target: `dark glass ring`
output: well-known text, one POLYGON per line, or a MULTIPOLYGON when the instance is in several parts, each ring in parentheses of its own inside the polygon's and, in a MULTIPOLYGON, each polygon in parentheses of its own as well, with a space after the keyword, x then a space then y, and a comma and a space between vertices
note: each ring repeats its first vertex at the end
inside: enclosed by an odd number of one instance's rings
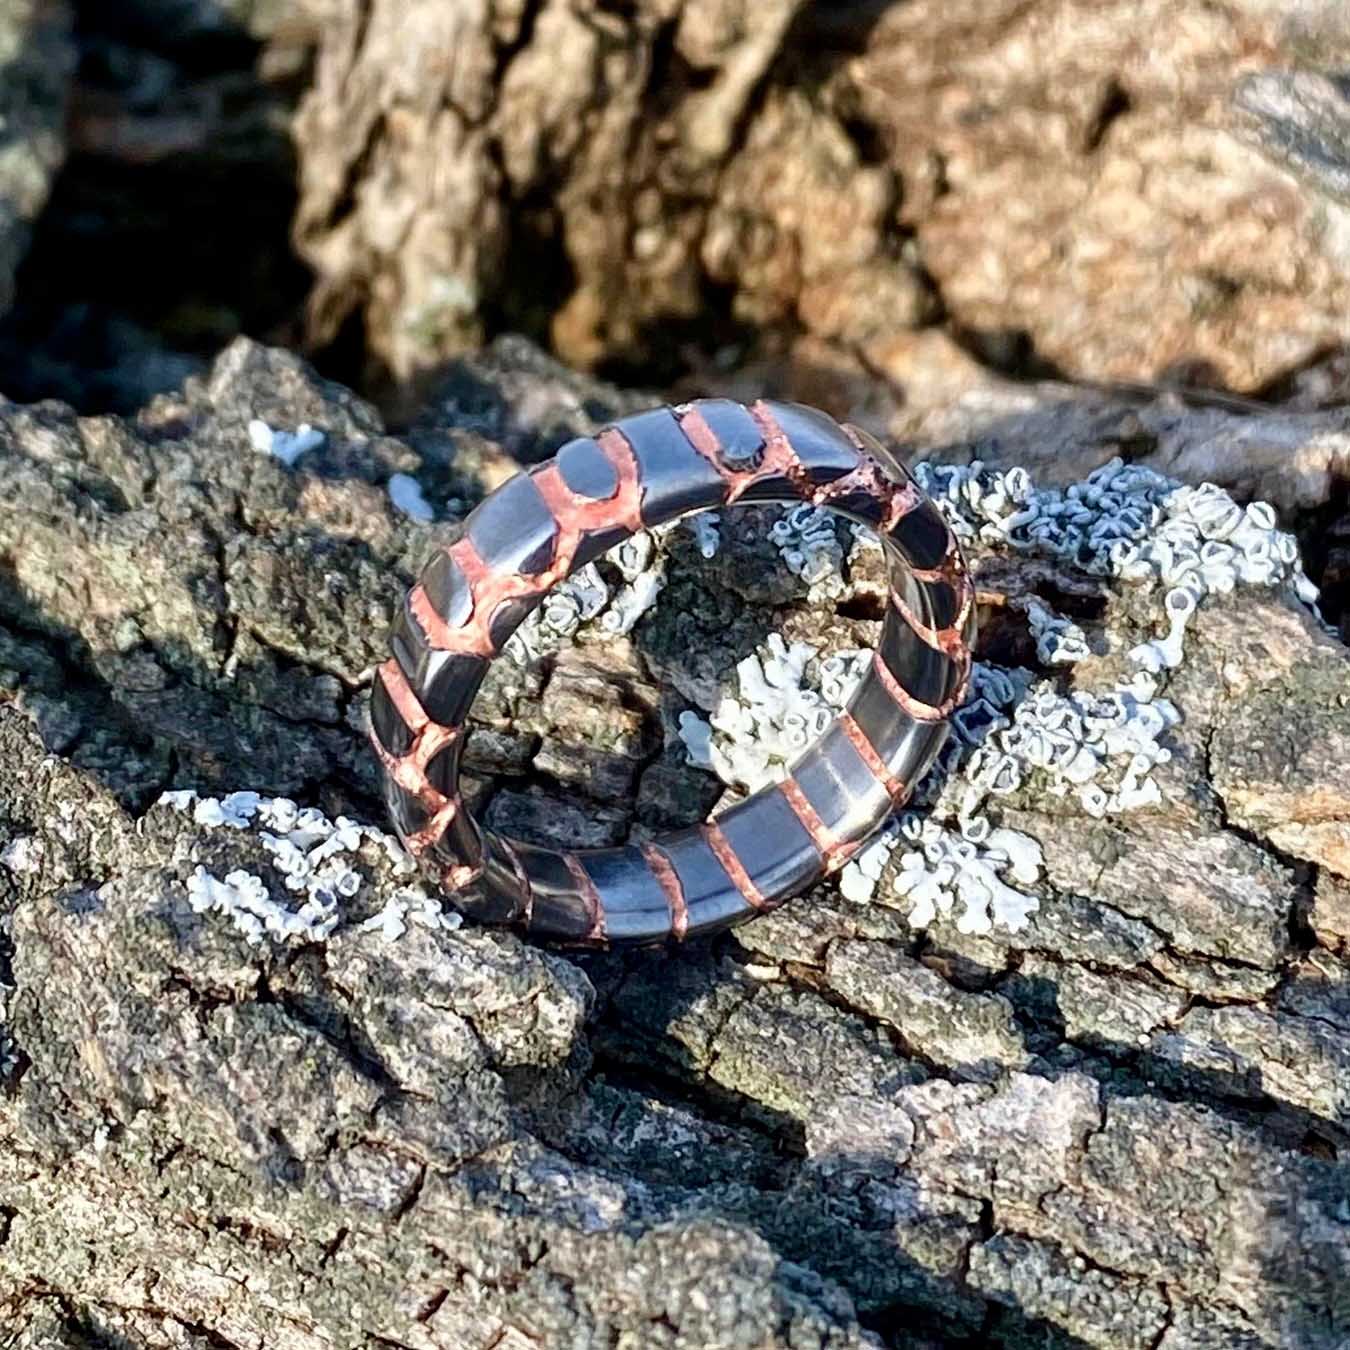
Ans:
POLYGON ((389 815, 406 847, 464 913, 487 922, 519 925, 534 936, 572 944, 650 943, 718 930, 776 906, 841 866, 908 795, 937 755, 968 682, 976 612, 973 587, 957 541, 940 513, 899 463, 872 436, 801 405, 762 400, 750 407, 712 398, 635 415, 563 446, 551 460, 502 484, 468 516, 458 541, 436 552, 405 599, 391 633, 392 658, 378 670, 371 699, 372 739, 383 768, 389 815), (636 532, 708 508, 743 502, 806 502, 831 508, 877 532, 888 562, 889 598, 880 645, 846 711, 789 766, 787 776, 707 822, 648 843, 566 852, 524 844, 481 828, 463 807, 457 787, 465 719, 489 663, 523 619, 558 582, 636 532))

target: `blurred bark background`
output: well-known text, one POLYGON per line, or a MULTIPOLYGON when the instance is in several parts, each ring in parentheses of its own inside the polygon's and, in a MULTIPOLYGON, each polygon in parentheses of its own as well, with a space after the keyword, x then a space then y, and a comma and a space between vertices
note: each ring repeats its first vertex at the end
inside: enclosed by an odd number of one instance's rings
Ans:
POLYGON ((86 407, 133 406, 239 331, 301 344, 328 369, 405 413, 440 365, 506 328, 550 344, 567 363, 648 385, 715 384, 734 374, 850 412, 870 402, 873 421, 904 431, 903 407, 936 399, 977 372, 1194 386, 1279 395, 1350 336, 1350 105, 1335 73, 1350 55, 1350 16, 1335 0, 931 0, 813 5, 797 0, 273 0, 135 0, 121 6, 77 5, 69 59, 46 61, 49 84, 79 57, 70 94, 70 164, 39 230, 19 309, 0 336, 28 370, 28 392, 60 392, 86 407))

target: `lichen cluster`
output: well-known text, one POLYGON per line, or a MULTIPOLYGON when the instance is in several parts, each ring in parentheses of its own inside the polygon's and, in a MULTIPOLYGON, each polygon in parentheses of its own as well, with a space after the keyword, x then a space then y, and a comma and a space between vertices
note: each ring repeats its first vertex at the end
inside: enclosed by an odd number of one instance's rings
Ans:
MULTIPOLYGON (((217 799, 186 790, 164 793, 159 804, 180 811, 191 811, 195 823, 207 829, 252 830, 269 856, 274 879, 236 868, 220 879, 199 863, 187 881, 187 900, 196 913, 217 913, 227 918, 253 946, 269 939, 281 945, 294 939, 312 942, 328 939, 344 919, 342 904, 355 898, 366 881, 358 865, 361 848, 372 843, 386 855, 396 877, 413 877, 415 866, 394 836, 341 815, 333 822, 316 808, 302 808, 292 801, 241 790, 217 799), (277 883, 295 899, 290 903, 273 897, 277 883)), ((403 933, 407 916, 427 926, 457 926, 459 916, 443 913, 440 902, 412 884, 400 888, 376 915, 362 923, 363 930, 380 932, 390 941, 403 933)))
POLYGON ((1003 872, 1022 885, 1033 886, 1041 879, 1042 857, 1039 845, 1030 836, 1008 829, 990 827, 986 817, 963 833, 945 828, 936 821, 913 812, 903 812, 880 830, 843 870, 839 887, 845 898, 860 904, 870 902, 893 854, 899 849, 898 866, 891 885, 895 894, 909 901, 909 922, 916 928, 925 928, 941 916, 954 916, 958 932, 984 935, 997 925, 1013 931, 1021 928, 1040 904, 1038 897, 1017 889, 1003 879, 1003 872))
POLYGON ((814 604, 836 599, 845 593, 847 585, 843 572, 844 553, 837 536, 837 517, 827 510, 807 503, 788 508, 769 529, 769 538, 777 547, 784 563, 791 572, 808 585, 808 600, 814 604))
POLYGON ((1315 604, 1318 591, 1303 571, 1296 539, 1279 529, 1273 507, 1260 501, 1241 506, 1213 483, 1187 487, 1154 471, 1115 458, 1068 488, 1037 488, 1024 468, 995 471, 977 460, 965 467, 919 463, 913 471, 917 480, 943 511, 957 536, 967 548, 997 547, 1059 559, 1089 574, 1133 584, 1162 586, 1166 636, 1135 648, 1137 664, 1154 673, 1181 664, 1184 629, 1197 604, 1208 595, 1229 595, 1237 585, 1284 586, 1306 604, 1315 604))
POLYGON ((618 585, 612 584, 594 562, 586 565, 553 589, 507 641, 503 654, 521 665, 529 664, 573 637, 584 627, 612 637, 627 634, 655 603, 666 582, 665 553, 658 547, 656 531, 641 531, 621 543, 607 555, 605 562, 618 573, 618 585))
POLYGON ((783 778, 787 765, 823 733, 832 719, 847 703, 864 672, 871 653, 864 650, 840 650, 819 661, 817 648, 805 643, 786 643, 780 635, 772 633, 759 651, 741 660, 736 667, 737 693, 724 696, 708 722, 689 710, 679 717, 679 732, 691 763, 714 771, 727 784, 751 792, 783 778))
POLYGON ((290 469, 303 454, 324 445, 326 438, 325 433, 304 422, 300 423, 294 432, 275 429, 262 419, 254 418, 249 422, 247 430, 250 442, 254 450, 261 454, 271 455, 290 469))
MULTIPOLYGON (((1127 652, 1131 675, 1104 689, 1074 688, 1062 678, 978 663, 944 751, 913 797, 929 816, 901 813, 846 865, 839 884, 847 899, 871 900, 885 875, 917 928, 954 913, 958 928, 970 933, 1022 928, 1040 901, 1024 890, 1040 879, 1040 850, 1035 840, 997 825, 997 801, 1029 787, 1099 818, 1162 804, 1162 792, 1152 770, 1171 759, 1166 735, 1181 720, 1179 710, 1159 693, 1166 672, 1182 663, 1185 625, 1206 597, 1229 595, 1238 585, 1284 587, 1309 606, 1316 599, 1292 536, 1277 529, 1273 509, 1261 502, 1242 507, 1213 484, 1191 488, 1116 459, 1067 489, 1038 489, 1024 470, 919 464, 914 475, 942 510, 972 560, 988 549, 1039 554, 1126 586, 1161 592, 1166 631, 1127 652)), ((776 636, 736 667, 736 686, 707 721, 692 711, 681 714, 678 729, 692 763, 711 770, 733 789, 752 791, 776 781, 849 698, 869 654, 852 650, 826 655, 804 642, 788 646, 776 636)), ((1033 596, 1022 605, 1042 667, 1072 667, 1094 655, 1085 629, 1033 596)), ((809 579, 822 598, 847 591, 842 549, 826 545, 814 515, 793 507, 772 530, 775 543, 819 537, 809 579)), ((878 546, 874 536, 856 527, 849 562, 878 546)), ((787 563, 803 576, 801 552, 787 563)))

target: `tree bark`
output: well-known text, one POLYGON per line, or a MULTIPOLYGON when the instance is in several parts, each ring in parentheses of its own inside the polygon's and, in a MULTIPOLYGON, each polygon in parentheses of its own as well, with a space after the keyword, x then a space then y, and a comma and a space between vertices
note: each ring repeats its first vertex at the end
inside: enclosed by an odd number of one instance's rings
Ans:
MULTIPOLYGON (((288 356, 239 341, 205 378, 128 420, 78 417, 57 405, 0 408, 0 901, 5 996, 0 1141, 0 1326, 13 1346, 671 1346, 1342 1346, 1350 1330, 1350 975, 1347 971, 1350 687, 1346 652, 1291 598, 1248 587, 1202 604, 1165 693, 1180 709, 1156 807, 1097 820, 1033 781, 1002 802, 1000 821, 1040 842, 1045 868, 1029 923, 975 935, 944 915, 925 925, 888 885, 860 905, 829 885, 712 942, 627 954, 548 951, 440 912, 386 842, 363 702, 395 602, 460 502, 636 399, 568 373, 515 342, 460 365, 406 442, 386 435, 372 410, 288 356), (261 883, 268 914, 295 914, 305 893, 286 887, 274 806, 228 793, 295 798, 348 879, 331 930, 251 941, 229 914, 192 900, 261 883), (392 506, 391 474, 414 474, 442 519, 421 525, 392 506), (304 423, 324 434, 288 466, 276 453, 304 423)), ((874 640, 865 557, 848 579, 850 602, 811 602, 747 513, 726 513, 715 558, 679 529, 657 540, 667 589, 627 636, 586 629, 534 666, 500 659, 477 707, 467 763, 474 808, 501 826, 544 841, 607 842, 701 816, 722 786, 685 762, 674 719, 710 700, 769 631, 826 647, 874 640)), ((1072 680, 1099 678, 1122 649, 1153 636, 1153 612, 1136 589, 979 545, 971 553, 988 610, 984 660, 1032 660, 1019 598, 1075 595, 1108 656, 1072 680)))

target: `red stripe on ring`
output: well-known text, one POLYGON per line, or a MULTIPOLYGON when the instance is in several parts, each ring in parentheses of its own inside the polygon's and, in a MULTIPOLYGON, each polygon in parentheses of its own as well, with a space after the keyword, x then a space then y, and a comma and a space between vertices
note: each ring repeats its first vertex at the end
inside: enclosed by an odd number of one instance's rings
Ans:
POLYGON ((790 775, 779 785, 787 801, 810 836, 815 847, 821 854, 826 872, 834 872, 859 849, 860 841, 839 840, 816 811, 798 782, 790 775))
POLYGON ((892 590, 889 596, 893 605, 909 627, 925 644, 953 660, 958 660, 962 652, 968 650, 962 631, 969 614, 974 589, 967 584, 957 619, 952 625, 940 629, 924 623, 902 597, 892 590))
POLYGON ((565 865, 576 883, 579 892, 586 905, 590 922, 590 927, 586 935, 588 941, 602 942, 605 938, 604 911, 597 888, 578 857, 572 853, 562 853, 562 857, 565 865))
POLYGON ((931 705, 917 699, 901 686, 886 664, 880 652, 874 652, 873 668, 888 695, 905 713, 918 722, 930 723, 944 720, 950 711, 949 707, 931 705))
POLYGON ((396 661, 391 658, 378 668, 377 673, 391 702, 403 722, 414 736, 424 728, 430 720, 413 690, 396 661))
POLYGON ((845 710, 838 718, 839 726, 873 775, 885 788, 888 794, 896 804, 909 798, 910 786, 890 772, 888 767, 853 716, 845 710))
POLYGON ((683 432, 697 453, 707 460, 721 472, 722 447, 719 439, 695 404, 675 409, 677 419, 683 432))
POLYGON ((688 907, 683 885, 668 856, 656 845, 650 842, 644 842, 639 847, 663 892, 671 911, 671 933, 678 940, 684 940, 688 925, 688 907))
POLYGON ((749 905, 756 910, 765 910, 771 907, 770 903, 757 887, 732 848, 724 833, 714 820, 701 826, 701 833, 719 862, 730 878, 738 891, 749 905))
POLYGON ((797 817, 810 836, 815 847, 826 861, 839 846, 832 832, 819 815, 796 779, 788 775, 779 785, 780 790, 797 817))

